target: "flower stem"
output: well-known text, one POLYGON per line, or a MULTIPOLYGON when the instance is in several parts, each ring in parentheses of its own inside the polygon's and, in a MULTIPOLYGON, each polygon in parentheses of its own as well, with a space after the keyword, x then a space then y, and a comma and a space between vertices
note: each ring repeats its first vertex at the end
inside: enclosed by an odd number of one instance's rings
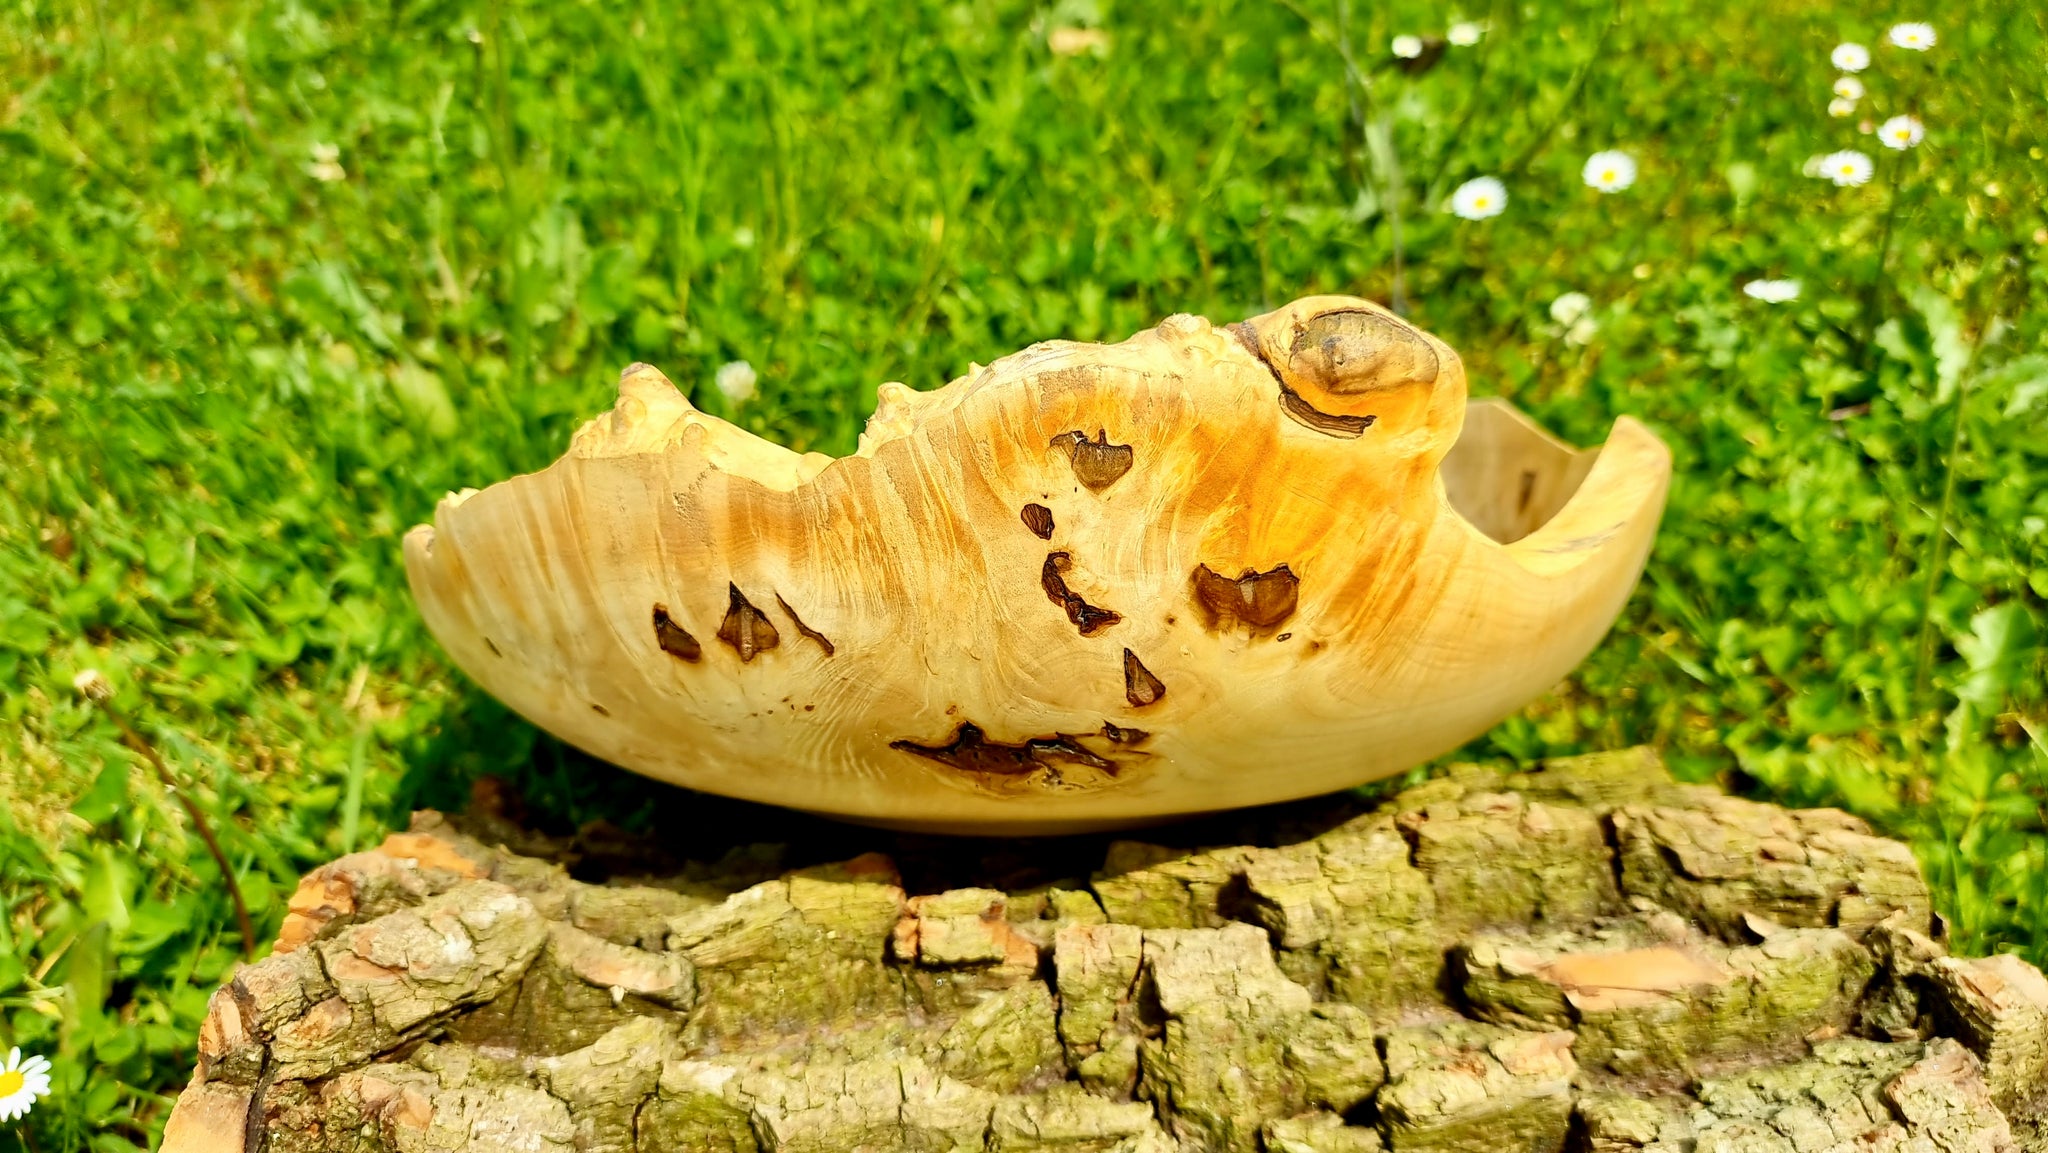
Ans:
POLYGON ((1401 210, 1403 187, 1390 125, 1387 143, 1389 170, 1386 182, 1393 262, 1393 278, 1390 302, 1392 311, 1399 315, 1407 316, 1409 309, 1405 286, 1405 254, 1401 210))
POLYGON ((1916 706, 1925 699, 1931 674, 1934 634, 1934 604, 1947 545, 1947 522, 1952 507, 1956 484, 1956 458, 1963 444, 1965 407, 1970 386, 1966 380, 1960 385, 1952 432, 1946 456, 1944 486, 1938 508, 1922 594, 1923 605, 1916 646, 1917 653, 1912 700, 1916 706))
POLYGON ((512 393, 532 387, 531 322, 526 297, 529 290, 524 257, 527 226, 527 204, 521 189, 511 91, 510 40, 499 7, 493 4, 484 49, 489 56, 491 109, 485 126, 500 182, 500 202, 507 220, 501 254, 500 291, 506 313, 504 317, 509 357, 509 384, 496 390, 499 406, 509 406, 512 393))
POLYGON ((1887 163, 1886 194, 1887 203, 1881 226, 1879 243, 1866 293, 1862 339, 1857 352, 1859 367, 1871 373, 1875 384, 1875 369, 1871 351, 1873 346, 1877 317, 1899 198, 1900 187, 1899 166, 1903 161, 1887 163))
POLYGON ((236 912, 244 959, 252 959, 256 950, 256 941, 250 916, 236 877, 203 813, 177 781, 170 769, 153 747, 135 728, 111 699, 89 695, 114 722, 121 732, 124 743, 153 766, 164 788, 177 799, 192 822, 221 873, 236 912))
POLYGON ((1601 27, 1589 53, 1578 65, 1548 119, 1513 158, 1501 167, 1500 173, 1503 178, 1520 172, 1548 143, 1583 89, 1596 63, 1603 57, 1605 44, 1621 21, 1623 12, 1622 0, 1615 0, 1608 19, 1601 27))
POLYGON ((1947 523, 1953 507, 1958 475, 1957 465, 1966 437, 1965 420, 1977 353, 1990 326, 1986 325, 1978 333, 1958 381, 1951 434, 1943 464, 1945 473, 1942 495, 1938 506, 1926 575, 1922 590, 1922 614, 1917 636, 1915 671, 1910 707, 1918 709, 1929 693, 1934 647, 1934 609, 1948 542, 1947 523))
MULTIPOLYGON (((1451 162, 1459 154, 1459 145, 1480 109, 1495 38, 1487 35, 1480 48, 1471 80, 1471 90, 1463 109, 1450 132, 1446 136, 1427 177, 1417 185, 1424 190, 1422 202, 1425 206, 1438 203, 1442 200, 1451 162)), ((1491 15, 1493 24, 1505 24, 1505 0, 1496 0, 1491 15)))
POLYGON ((1370 158, 1361 175, 1361 182, 1373 186, 1388 215, 1393 262, 1393 280, 1389 302, 1393 311, 1404 316, 1408 310, 1405 286, 1405 252, 1401 212, 1402 185, 1393 139, 1393 127, 1390 120, 1384 120, 1384 131, 1375 134, 1370 116, 1370 81, 1359 66, 1351 45, 1350 30, 1350 5, 1348 0, 1338 0, 1335 48, 1344 64, 1349 109, 1360 145, 1370 158))
POLYGON ((1367 147, 1372 158, 1371 169, 1381 176, 1382 197, 1389 223, 1393 262, 1393 276, 1390 300, 1392 310, 1401 315, 1407 315, 1409 305, 1405 283, 1405 250, 1402 209, 1405 186, 1394 136, 1395 130, 1391 117, 1382 116, 1367 126, 1367 147))

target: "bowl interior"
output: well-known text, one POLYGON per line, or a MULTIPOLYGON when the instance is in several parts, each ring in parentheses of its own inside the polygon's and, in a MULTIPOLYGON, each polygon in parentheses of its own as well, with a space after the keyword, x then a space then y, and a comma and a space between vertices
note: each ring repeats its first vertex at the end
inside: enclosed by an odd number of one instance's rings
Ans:
POLYGON ((1455 510, 1481 532, 1504 545, 1521 539, 1542 527, 1565 506, 1590 471, 1601 448, 1576 449, 1556 439, 1506 402, 1490 397, 1470 402, 1460 436, 1439 467, 1447 499, 1455 510))

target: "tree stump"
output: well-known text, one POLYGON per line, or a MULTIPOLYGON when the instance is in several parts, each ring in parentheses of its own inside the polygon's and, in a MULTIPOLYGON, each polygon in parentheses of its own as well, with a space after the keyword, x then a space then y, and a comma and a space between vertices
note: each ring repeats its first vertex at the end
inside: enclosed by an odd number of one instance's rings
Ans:
POLYGON ((1327 799, 1153 832, 1153 839, 989 843, 886 834, 777 817, 802 838, 692 860, 600 830, 546 838, 484 807, 456 819, 420 812, 408 832, 322 867, 300 885, 272 956, 243 970, 212 999, 196 1071, 167 1128, 165 1153, 496 1150, 933 1151, 1552 1153, 2048 1150, 2048 978, 2016 957, 1951 957, 1911 852, 1837 810, 1790 811, 1672 782, 1650 751, 1561 759, 1518 774, 1465 765, 1376 806, 1327 799))

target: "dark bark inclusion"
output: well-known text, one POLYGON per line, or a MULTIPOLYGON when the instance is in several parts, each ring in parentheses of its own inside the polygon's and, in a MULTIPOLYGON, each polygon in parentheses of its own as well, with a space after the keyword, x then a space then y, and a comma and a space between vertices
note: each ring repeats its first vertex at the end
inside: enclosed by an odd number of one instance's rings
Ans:
POLYGON ((1375 422, 1376 416, 1372 414, 1357 416, 1329 413, 1316 408, 1283 384, 1280 389, 1282 407, 1289 417, 1306 427, 1332 435, 1351 438, 1358 437, 1375 422))
POLYGON ((1249 322, 1239 322, 1226 327, 1232 336, 1269 371, 1278 387, 1281 408, 1287 416, 1305 427, 1334 436, 1355 439, 1376 422, 1376 414, 1354 415, 1330 413, 1316 408, 1289 386, 1279 368, 1268 358, 1249 322))
POLYGON ((778 593, 776 597, 779 606, 790 619, 801 636, 817 643, 828 657, 835 654, 836 648, 832 641, 823 634, 808 626, 782 596, 778 593))
POLYGON ((1097 439, 1091 442, 1082 431, 1074 430, 1055 437, 1051 445, 1067 453, 1076 478, 1091 491, 1098 492, 1112 484, 1130 470, 1134 462, 1134 450, 1132 445, 1109 443, 1105 429, 1098 429, 1097 439))
POLYGON ((1286 620, 1295 612, 1298 602, 1299 579, 1285 563, 1263 573, 1247 568, 1235 579, 1222 576, 1204 564, 1197 565, 1192 577, 1194 596, 1208 617, 1212 628, 1220 628, 1233 621, 1240 621, 1256 629, 1273 628, 1286 620))
POLYGON ((1032 533, 1043 540, 1050 540, 1054 532, 1055 524, 1053 515, 1049 508, 1040 504, 1032 503, 1023 506, 1020 515, 1023 522, 1032 533))
MULTIPOLYGON (((928 759, 962 772, 998 778, 1012 779, 1047 773, 1047 784, 1070 784, 1059 776, 1060 766, 1081 766, 1115 779, 1124 765, 1085 746, 1080 735, 1061 733, 1014 742, 991 741, 979 725, 967 720, 958 725, 946 745, 932 745, 906 739, 892 741, 889 747, 928 759)), ((1133 755, 1144 757, 1134 749, 1151 736, 1143 730, 1120 727, 1105 721, 1101 736, 1118 746, 1133 749, 1133 755)))
POLYGON ((921 744, 907 739, 890 742, 893 748, 931 759, 960 770, 995 775, 1012 775, 1033 772, 1045 767, 1048 759, 1063 759, 1114 773, 1117 767, 1114 762, 1089 750, 1070 735, 1062 734, 1009 743, 988 740, 984 730, 972 722, 960 722, 948 744, 937 746, 921 744))
POLYGON ((665 605, 657 603, 653 606, 652 615, 653 626, 659 647, 672 656, 689 663, 697 663, 701 658, 701 645, 693 636, 673 621, 665 605))
POLYGON ((779 632, 768 618, 737 589, 736 584, 729 583, 729 607, 717 634, 718 638, 732 647, 744 662, 749 662, 760 653, 776 647, 780 642, 779 632))
POLYGON ((1148 670, 1130 649, 1124 648, 1122 657, 1127 699, 1133 707, 1144 707, 1155 703, 1166 695, 1166 687, 1162 681, 1148 670))
POLYGON ((1089 605, 1083 598, 1069 590, 1064 579, 1063 572, 1071 563, 1070 554, 1064 551, 1056 551, 1049 554, 1041 572, 1041 584, 1049 599, 1063 608, 1069 619, 1084 637, 1090 637, 1121 621, 1121 613, 1089 605))

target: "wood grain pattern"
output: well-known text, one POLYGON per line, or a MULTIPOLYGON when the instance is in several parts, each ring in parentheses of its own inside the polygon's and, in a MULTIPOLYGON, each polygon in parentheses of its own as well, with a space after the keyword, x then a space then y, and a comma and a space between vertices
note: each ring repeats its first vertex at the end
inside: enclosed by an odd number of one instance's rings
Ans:
POLYGON ((854 456, 798 455, 696 410, 652 367, 628 368, 613 412, 590 421, 549 469, 452 497, 406 539, 408 574, 423 615, 450 655, 485 688, 552 733, 619 765, 689 787, 897 826, 1030 833, 1127 824, 1324 792, 1399 772, 1472 737, 1561 679, 1606 632, 1639 575, 1663 505, 1670 455, 1642 425, 1623 417, 1600 450, 1572 451, 1499 402, 1467 402, 1463 368, 1449 347, 1361 299, 1314 296, 1226 329, 1182 315, 1116 345, 1043 342, 926 394, 887 384, 854 456), (970 724, 981 748, 1019 749, 1020 772, 969 772, 905 748, 946 749, 970 724), (1163 691, 1131 693, 1126 651, 1163 691), (698 641, 698 660, 678 659, 681 634, 698 641), (1142 728, 1142 742, 1107 737, 1142 728))

